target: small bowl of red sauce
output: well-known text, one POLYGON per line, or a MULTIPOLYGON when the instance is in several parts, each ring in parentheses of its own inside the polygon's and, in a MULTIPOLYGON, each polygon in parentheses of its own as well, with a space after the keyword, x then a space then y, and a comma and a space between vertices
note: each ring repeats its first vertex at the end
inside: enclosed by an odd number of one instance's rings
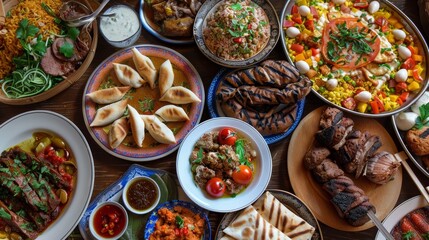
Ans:
POLYGON ((105 202, 97 206, 92 212, 90 216, 89 225, 90 231, 94 238, 99 239, 105 240, 118 239, 124 234, 127 228, 128 224, 128 215, 126 209, 122 205, 117 202, 109 201, 111 202, 105 202))
POLYGON ((154 209, 158 204, 160 200, 160 189, 157 183, 152 178, 144 176, 140 176, 134 178, 128 182, 124 188, 122 196, 123 201, 127 209, 132 212, 136 214, 144 214, 148 213, 154 209))

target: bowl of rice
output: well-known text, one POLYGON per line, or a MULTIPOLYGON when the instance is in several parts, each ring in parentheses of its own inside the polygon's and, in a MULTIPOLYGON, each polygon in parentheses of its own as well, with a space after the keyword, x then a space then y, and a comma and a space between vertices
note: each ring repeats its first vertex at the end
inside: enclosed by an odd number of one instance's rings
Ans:
POLYGON ((213 0, 207 0, 200 9, 195 19, 193 31, 195 40, 197 45, 203 54, 212 61, 222 66, 236 68, 243 67, 255 64, 266 58, 275 46, 279 38, 279 22, 277 14, 271 3, 267 0, 225 0, 221 1, 213 0))

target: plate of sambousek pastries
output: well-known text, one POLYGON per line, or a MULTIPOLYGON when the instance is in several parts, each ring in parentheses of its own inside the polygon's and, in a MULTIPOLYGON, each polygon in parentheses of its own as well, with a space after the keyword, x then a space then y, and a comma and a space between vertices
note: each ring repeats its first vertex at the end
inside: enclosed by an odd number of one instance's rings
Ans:
POLYGON ((99 65, 90 77, 84 91, 83 100, 83 111, 85 124, 94 140, 106 151, 114 156, 127 160, 136 161, 148 161, 157 159, 165 156, 176 150, 184 137, 200 120, 204 104, 204 88, 200 77, 197 71, 187 59, 175 51, 166 47, 151 45, 139 45, 116 52, 99 65))
POLYGON ((257 236, 258 239, 268 239, 319 240, 323 239, 321 230, 316 218, 307 206, 296 196, 286 191, 272 189, 266 191, 257 201, 243 210, 238 212, 230 213, 226 214, 221 221, 217 230, 215 239, 225 240, 244 239, 248 236, 257 236))

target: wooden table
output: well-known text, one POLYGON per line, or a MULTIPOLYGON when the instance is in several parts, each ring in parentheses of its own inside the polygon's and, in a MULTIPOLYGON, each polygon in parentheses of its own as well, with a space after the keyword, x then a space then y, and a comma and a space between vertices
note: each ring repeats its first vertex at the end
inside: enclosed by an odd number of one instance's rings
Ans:
MULTIPOLYGON (((22 112, 39 109, 54 111, 63 115, 75 123, 81 130, 89 142, 93 154, 96 174, 93 194, 93 198, 121 176, 133 162, 127 161, 113 157, 100 148, 91 137, 85 126, 82 115, 82 95, 87 79, 96 67, 106 58, 118 50, 107 44, 100 36, 95 58, 81 80, 62 93, 44 102, 25 106, 11 106, 0 103, 0 123, 22 112)), ((183 46, 170 45, 160 41, 143 29, 141 36, 136 44, 155 44, 169 47, 183 54, 197 69, 204 83, 206 92, 212 79, 221 67, 208 60, 198 49, 195 44, 183 46)), ((270 146, 273 160, 273 171, 269 187, 293 192, 287 172, 287 151, 290 137, 270 146)), ((321 223, 324 239, 373 239, 378 229, 374 227, 365 231, 354 233, 335 230, 321 223)), ((417 1, 396 0, 391 1, 406 13, 417 25, 422 30, 418 14, 417 1)), ((150 162, 140 163, 144 166, 163 169, 175 174, 175 167, 176 151, 164 158, 150 162)), ((400 196, 397 204, 398 204, 420 193, 405 172, 400 196)), ((324 104, 311 93, 306 100, 305 114, 324 104)), ((270 58, 285 59, 280 39, 270 58)), ((215 231, 223 215, 216 213, 209 213, 213 231, 215 231)), ((390 121, 391 118, 379 119, 396 140, 390 121)), ((429 186, 429 180, 411 164, 413 169, 425 186, 429 186)), ((271 0, 280 15, 285 0, 271 0)), ((205 107, 202 121, 209 118, 207 107, 205 107)), ((138 0, 126 0, 132 5, 138 8, 138 0)), ((396 141, 397 147, 401 149, 400 144, 396 141)), ((80 238, 73 234, 73 238, 80 238)))

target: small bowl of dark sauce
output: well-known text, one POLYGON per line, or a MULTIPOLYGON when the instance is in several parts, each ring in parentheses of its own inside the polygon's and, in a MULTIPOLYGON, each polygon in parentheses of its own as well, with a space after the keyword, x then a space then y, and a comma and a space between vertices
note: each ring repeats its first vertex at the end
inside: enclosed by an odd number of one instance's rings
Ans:
POLYGON ((110 201, 99 204, 93 211, 90 216, 89 225, 90 231, 93 237, 97 239, 107 240, 118 239, 124 234, 127 228, 128 222, 128 215, 126 209, 120 204, 117 202, 110 201))
POLYGON ((148 213, 154 209, 158 204, 160 200, 160 189, 157 183, 151 178, 142 176, 131 179, 124 188, 123 192, 122 197, 124 204, 128 210, 136 214, 144 214, 148 213))

